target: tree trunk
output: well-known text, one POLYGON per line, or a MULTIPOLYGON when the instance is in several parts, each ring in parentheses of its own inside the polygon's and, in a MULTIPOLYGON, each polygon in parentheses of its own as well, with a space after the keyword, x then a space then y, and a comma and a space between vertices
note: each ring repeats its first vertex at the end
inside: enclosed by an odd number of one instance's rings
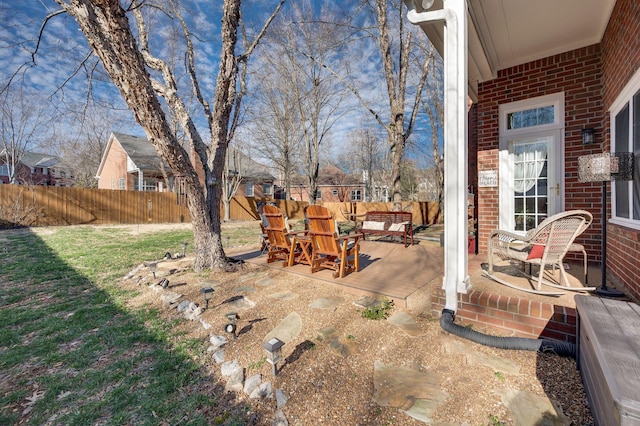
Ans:
MULTIPOLYGON (((175 134, 170 127, 152 85, 151 78, 145 67, 144 60, 131 31, 128 19, 118 0, 71 0, 70 4, 62 0, 56 0, 77 21, 89 44, 101 62, 132 112, 136 121, 143 127, 148 138, 173 170, 181 171, 187 195, 188 205, 194 231, 194 239, 196 258, 194 265, 196 271, 224 266, 226 262, 220 236, 219 208, 213 208, 214 196, 205 198, 203 189, 187 153, 178 142, 175 134)), ((217 202, 220 198, 220 194, 217 190, 217 202)))

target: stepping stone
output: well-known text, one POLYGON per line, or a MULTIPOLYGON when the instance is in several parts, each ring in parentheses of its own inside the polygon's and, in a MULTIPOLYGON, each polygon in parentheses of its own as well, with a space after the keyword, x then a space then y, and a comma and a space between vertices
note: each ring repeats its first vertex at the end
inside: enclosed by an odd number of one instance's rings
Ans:
POLYGON ((570 419, 565 416, 559 407, 547 398, 524 391, 509 389, 498 389, 496 391, 504 404, 512 415, 515 424, 523 426, 536 426, 540 425, 549 426, 567 426, 571 424, 570 419))
POLYGON ((288 399, 284 393, 281 389, 277 389, 275 393, 276 397, 276 406, 277 408, 281 408, 287 404, 288 399))
POLYGON ((257 276, 257 273, 246 273, 248 274, 244 274, 238 278, 238 281, 241 282, 245 282, 254 278, 257 276))
POLYGON ((283 411, 279 409, 277 409, 275 413, 274 420, 272 425, 275 426, 288 426, 289 424, 287 419, 283 411))
POLYGON ((273 285, 274 281, 273 279, 269 277, 266 277, 256 281, 256 284, 260 286, 265 287, 273 285))
POLYGON ((354 350, 356 346, 355 343, 348 342, 344 342, 340 337, 336 329, 332 327, 328 327, 320 330, 320 334, 332 350, 342 356, 345 357, 349 356, 354 350))
POLYGON ((256 288, 255 288, 251 286, 241 286, 233 289, 233 292, 242 293, 249 293, 256 292, 256 288))
POLYGON ((329 297, 327 298, 320 298, 313 301, 308 307, 315 309, 328 310, 335 310, 336 306, 344 300, 338 297, 329 297))
POLYGON ((463 354, 469 364, 478 364, 486 366, 492 369, 492 370, 516 375, 520 373, 520 366, 512 361, 498 356, 488 356, 484 354, 473 351, 471 345, 458 341, 444 341, 445 352, 463 354))
POLYGON ((381 301, 378 299, 373 297, 367 296, 363 296, 353 302, 354 305, 363 308, 368 308, 377 306, 381 305, 381 301))
POLYGON ((216 364, 220 364, 224 362, 225 357, 224 350, 220 349, 213 354, 213 358, 216 363, 216 364))
POLYGON ((260 385, 250 394, 249 398, 252 399, 258 399, 271 398, 273 397, 272 390, 272 386, 270 382, 265 382, 260 385))
POLYGON ((286 343, 298 336, 302 328, 302 321, 300 316, 297 312, 292 312, 286 317, 272 330, 262 339, 266 342, 275 337, 286 343))
POLYGON ((393 315, 386 320, 393 325, 398 327, 402 330, 407 334, 413 337, 419 336, 425 334, 420 328, 412 316, 405 312, 400 312, 393 315))
POLYGON ((442 391, 437 393, 433 399, 416 399, 411 407, 407 411, 400 410, 410 417, 428 424, 432 423, 432 416, 437 407, 449 397, 448 393, 442 391))
POLYGON ((172 307, 178 299, 179 299, 183 296, 180 294, 172 291, 168 291, 163 294, 162 294, 161 298, 163 306, 167 306, 172 307))
POLYGON ((211 287, 215 289, 216 290, 222 286, 221 282, 218 280, 206 280, 199 282, 197 285, 201 287, 211 287))
MULTIPOLYGON (((435 373, 397 365, 386 365, 377 360, 374 364, 374 401, 379 405, 385 407, 394 407, 408 412, 413 407, 416 400, 426 400, 414 410, 424 410, 432 404, 436 406, 447 398, 447 394, 438 387, 439 380, 435 373)), ((431 414, 422 412, 425 416, 431 414)))
POLYGON ((275 293, 267 296, 271 298, 283 301, 291 300, 297 298, 299 295, 295 293, 288 291, 284 291, 286 292, 275 293))
POLYGON ((240 296, 226 303, 228 307, 236 309, 236 310, 247 309, 255 307, 255 302, 254 302, 243 296, 240 296))

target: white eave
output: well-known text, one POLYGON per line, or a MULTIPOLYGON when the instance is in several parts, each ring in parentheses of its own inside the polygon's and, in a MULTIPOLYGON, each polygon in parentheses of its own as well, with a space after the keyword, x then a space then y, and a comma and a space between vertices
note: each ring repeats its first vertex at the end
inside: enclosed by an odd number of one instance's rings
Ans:
MULTIPOLYGON (((601 41, 616 0, 468 0, 468 52, 469 94, 475 101, 477 93, 477 83, 494 79, 500 70, 598 43, 601 41)), ((443 24, 425 24, 420 26, 441 54, 443 50, 443 24)), ((442 8, 443 0, 435 0, 432 10, 442 8)), ((410 8, 413 0, 404 0, 410 8)))

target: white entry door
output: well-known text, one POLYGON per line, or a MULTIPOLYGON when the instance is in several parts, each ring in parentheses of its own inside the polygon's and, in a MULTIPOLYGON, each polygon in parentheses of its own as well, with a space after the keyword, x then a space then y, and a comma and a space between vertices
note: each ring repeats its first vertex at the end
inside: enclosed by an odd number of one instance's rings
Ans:
POLYGON ((564 194, 563 175, 564 159, 562 115, 562 104, 558 96, 546 96, 534 100, 510 104, 501 109, 500 164, 500 203, 499 208, 500 228, 518 233, 524 233, 535 227, 547 217, 564 210, 564 194))

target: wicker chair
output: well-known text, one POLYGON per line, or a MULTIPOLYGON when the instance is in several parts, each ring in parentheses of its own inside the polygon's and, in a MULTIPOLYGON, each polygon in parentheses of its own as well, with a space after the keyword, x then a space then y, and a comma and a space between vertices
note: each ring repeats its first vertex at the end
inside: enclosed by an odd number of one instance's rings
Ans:
POLYGON ((511 259, 539 266, 539 272, 536 289, 540 290, 543 282, 543 275, 546 266, 557 266, 560 271, 560 283, 569 286, 569 281, 563 266, 563 259, 568 251, 580 251, 574 241, 576 237, 586 230, 592 221, 592 216, 589 212, 582 210, 573 210, 564 212, 548 217, 535 228, 528 231, 524 236, 501 230, 494 231, 489 237, 488 252, 488 273, 493 274, 493 268, 494 254, 503 259, 511 259))

